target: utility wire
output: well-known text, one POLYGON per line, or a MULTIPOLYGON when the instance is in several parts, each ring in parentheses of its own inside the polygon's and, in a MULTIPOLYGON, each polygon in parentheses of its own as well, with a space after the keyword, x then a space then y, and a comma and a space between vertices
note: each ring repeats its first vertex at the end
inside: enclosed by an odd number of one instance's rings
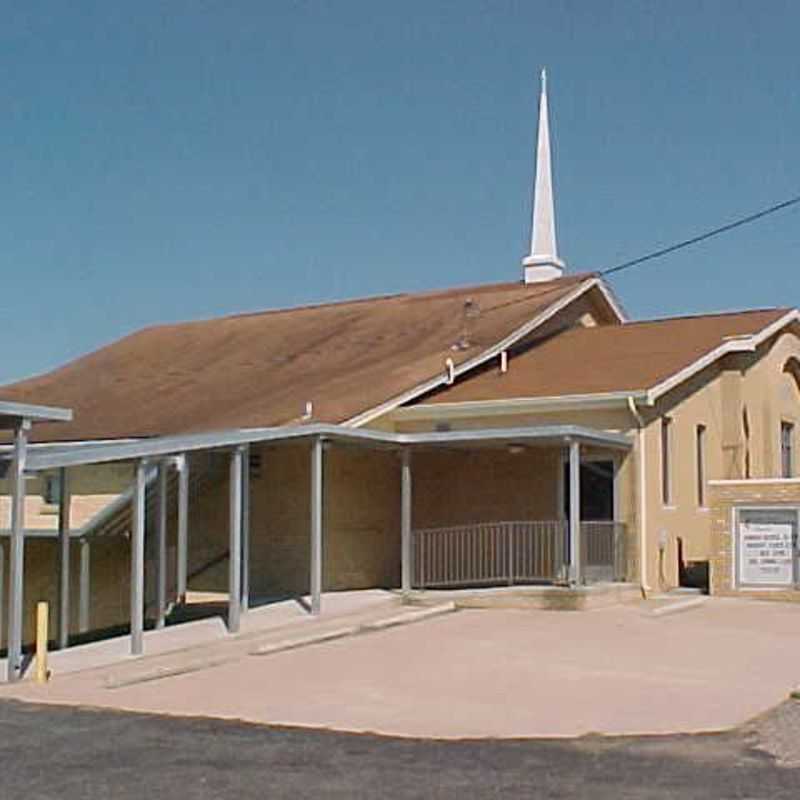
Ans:
POLYGON ((704 233, 629 261, 602 270, 598 273, 603 276, 623 271, 646 262, 660 257, 750 223, 794 205, 800 203, 800 195, 774 205, 755 213, 704 233))

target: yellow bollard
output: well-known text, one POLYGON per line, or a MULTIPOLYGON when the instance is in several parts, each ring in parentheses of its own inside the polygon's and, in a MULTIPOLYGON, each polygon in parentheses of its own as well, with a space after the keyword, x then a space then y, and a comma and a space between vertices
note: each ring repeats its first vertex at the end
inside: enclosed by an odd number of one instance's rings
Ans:
POLYGON ((49 672, 47 666, 48 640, 48 602, 37 602, 36 627, 36 668, 35 679, 36 683, 43 684, 47 682, 49 678, 49 672))

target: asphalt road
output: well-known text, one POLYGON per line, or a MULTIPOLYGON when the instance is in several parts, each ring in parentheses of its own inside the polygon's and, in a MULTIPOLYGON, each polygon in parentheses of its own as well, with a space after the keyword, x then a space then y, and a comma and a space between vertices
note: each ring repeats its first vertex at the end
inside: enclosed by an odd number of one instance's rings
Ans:
POLYGON ((213 798, 460 798, 591 798, 598 800, 669 798, 743 798, 796 799, 800 793, 800 768, 783 767, 759 747, 752 731, 722 734, 636 738, 585 737, 579 740, 449 741, 408 740, 321 731, 274 728, 207 719, 185 719, 3 701, 0 705, 0 796, 7 798, 77 800, 147 798, 190 800, 213 798))

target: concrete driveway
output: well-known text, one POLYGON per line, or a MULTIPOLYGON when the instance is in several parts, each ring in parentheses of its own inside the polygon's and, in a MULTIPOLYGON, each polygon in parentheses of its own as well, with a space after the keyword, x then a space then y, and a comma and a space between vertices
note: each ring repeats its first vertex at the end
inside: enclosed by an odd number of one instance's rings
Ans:
POLYGON ((236 661, 189 674, 113 689, 106 688, 98 671, 64 676, 45 687, 24 684, 2 691, 21 698, 49 702, 63 702, 149 712, 242 719, 255 722, 320 727, 418 737, 520 737, 713 731, 737 725, 783 700, 800 681, 800 606, 740 600, 711 599, 702 606, 679 614, 655 617, 642 606, 625 606, 586 612, 487 610, 461 611, 407 626, 265 656, 247 655, 236 661))

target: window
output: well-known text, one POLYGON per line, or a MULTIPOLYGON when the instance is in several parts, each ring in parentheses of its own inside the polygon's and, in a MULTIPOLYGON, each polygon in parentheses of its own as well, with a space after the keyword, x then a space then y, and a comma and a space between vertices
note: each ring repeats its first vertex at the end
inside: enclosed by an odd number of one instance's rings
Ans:
POLYGON ((706 504, 705 502, 706 458, 705 452, 706 448, 706 426, 699 423, 696 427, 696 469, 697 491, 697 502, 699 507, 704 508, 706 504))
POLYGON ((744 476, 747 480, 751 478, 751 467, 750 444, 750 427, 748 411, 747 407, 744 405, 742 413, 742 428, 744 439, 744 444, 745 448, 744 455, 744 476))
POLYGON ((783 421, 781 424, 781 475, 784 479, 793 477, 794 467, 793 449, 794 431, 794 423, 783 421))
POLYGON ((661 421, 661 459, 662 481, 662 501, 664 505, 670 505, 672 501, 671 458, 671 438, 672 420, 668 417, 663 417, 661 421))

